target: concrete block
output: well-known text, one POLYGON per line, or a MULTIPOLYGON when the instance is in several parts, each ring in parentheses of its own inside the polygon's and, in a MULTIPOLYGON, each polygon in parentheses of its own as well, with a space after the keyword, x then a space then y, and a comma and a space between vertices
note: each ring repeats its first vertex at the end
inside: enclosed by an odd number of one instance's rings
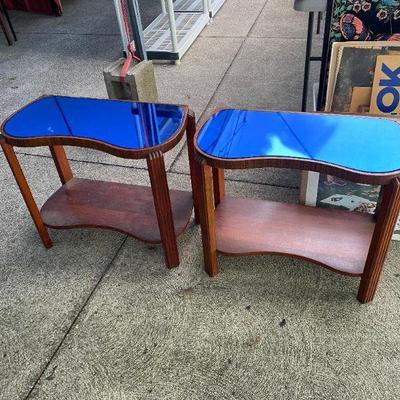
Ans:
POLYGON ((142 61, 138 63, 133 61, 123 82, 120 81, 120 71, 125 59, 121 58, 102 71, 103 72, 104 78, 109 98, 111 99, 130 100, 146 102, 158 102, 158 95, 154 71, 154 67, 152 61, 142 61))

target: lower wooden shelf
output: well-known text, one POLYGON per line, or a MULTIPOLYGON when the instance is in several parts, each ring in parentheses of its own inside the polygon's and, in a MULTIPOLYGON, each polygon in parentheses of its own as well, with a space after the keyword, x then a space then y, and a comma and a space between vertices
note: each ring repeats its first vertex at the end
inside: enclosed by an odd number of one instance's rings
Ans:
POLYGON ((227 255, 245 255, 268 254, 288 255, 312 261, 318 264, 346 275, 360 276, 363 272, 375 225, 373 216, 334 209, 326 209, 251 199, 225 197, 216 210, 217 249, 219 253, 227 255))
MULTIPOLYGON (((46 226, 57 229, 65 229, 83 227, 105 228, 122 232, 149 243, 161 243, 161 241, 153 199, 152 191, 150 187, 130 185, 110 182, 73 178, 52 195, 43 206, 41 210, 42 217, 46 226)), ((184 232, 190 220, 192 209, 192 194, 184 191, 170 190, 170 195, 175 227, 175 232, 177 236, 184 232)))

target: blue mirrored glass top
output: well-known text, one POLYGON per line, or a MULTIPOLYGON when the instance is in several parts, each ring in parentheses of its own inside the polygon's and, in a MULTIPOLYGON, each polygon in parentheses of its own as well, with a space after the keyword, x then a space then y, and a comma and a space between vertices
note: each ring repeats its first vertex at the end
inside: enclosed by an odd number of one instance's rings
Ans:
POLYGON ((397 122, 378 118, 322 114, 237 110, 222 110, 213 115, 205 124, 198 136, 197 143, 199 148, 205 153, 211 156, 223 159, 233 159, 267 157, 301 158, 325 162, 369 173, 381 173, 395 171, 400 169, 400 126, 397 122))
POLYGON ((33 138, 49 136, 70 136, 97 140, 115 146, 128 149, 140 149, 159 145, 167 141, 177 132, 183 121, 185 111, 182 107, 171 105, 138 103, 122 101, 54 96, 49 96, 38 99, 15 114, 4 126, 4 132, 9 136, 20 138, 33 138))

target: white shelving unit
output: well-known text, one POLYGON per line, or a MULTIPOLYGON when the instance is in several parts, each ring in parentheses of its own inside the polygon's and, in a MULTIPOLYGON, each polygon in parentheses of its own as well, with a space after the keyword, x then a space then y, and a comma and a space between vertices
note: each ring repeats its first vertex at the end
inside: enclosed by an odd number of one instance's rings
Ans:
POLYGON ((119 28, 123 47, 123 51, 127 54, 128 48, 127 35, 123 20, 122 12, 120 8, 120 5, 119 0, 114 0, 114 5, 116 12, 119 28))
POLYGON ((184 54, 209 22, 209 17, 208 13, 188 12, 175 12, 174 17, 176 30, 176 44, 171 38, 171 32, 168 14, 160 14, 144 31, 144 41, 148 59, 169 60, 179 60, 184 54))
POLYGON ((227 0, 209 0, 210 2, 210 7, 209 5, 210 13, 211 17, 213 17, 219 10, 225 2, 227 0))
MULTIPOLYGON (((177 0, 175 1, 174 2, 174 10, 177 12, 203 12, 203 1, 201 0, 177 0)), ((207 3, 207 8, 208 6, 208 1, 207 3)))
MULTIPOLYGON (((162 13, 147 27, 143 31, 143 38, 144 46, 148 59, 159 60, 169 60, 178 62, 212 18, 223 4, 226 0, 175 0, 160 0, 162 9, 162 13)), ((119 0, 114 0, 121 32, 124 49, 127 48, 126 38, 120 7, 119 0)))
POLYGON ((158 16, 144 31, 144 41, 148 59, 169 60, 178 61, 188 49, 200 33, 209 22, 209 0, 178 0, 178 4, 172 0, 160 0, 163 13, 158 16))
MULTIPOLYGON (((175 0, 174 5, 175 11, 180 12, 201 12, 203 8, 203 0, 175 0)), ((222 6, 226 0, 207 0, 208 9, 212 18, 219 10, 222 6)))

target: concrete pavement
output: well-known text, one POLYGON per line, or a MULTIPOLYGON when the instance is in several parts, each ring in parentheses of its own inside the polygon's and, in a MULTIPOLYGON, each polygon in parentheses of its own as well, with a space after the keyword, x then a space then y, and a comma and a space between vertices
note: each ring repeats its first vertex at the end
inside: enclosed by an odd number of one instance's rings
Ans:
MULTIPOLYGON (((221 274, 212 280, 203 272, 199 228, 192 223, 188 232, 179 239, 181 266, 170 271, 165 268, 161 249, 113 232, 91 230, 51 231, 55 246, 48 251, 43 248, 2 154, 0 154, 0 208, 1 212, 0 285, 0 400, 45 399, 345 399, 397 399, 400 388, 399 320, 400 306, 400 245, 393 242, 375 302, 361 306, 356 300, 357 280, 333 274, 302 261, 276 257, 221 258, 221 274)), ((306 16, 294 12, 290 0, 228 0, 211 25, 206 28, 179 65, 156 65, 160 101, 188 103, 202 120, 213 108, 225 105, 292 110, 300 109, 306 16)), ((84 96, 106 97, 101 69, 119 56, 120 42, 110 0, 89 1, 65 0, 65 16, 61 18, 12 14, 20 41, 10 48, 0 39, 0 120, 22 105, 44 93, 84 96), (94 4, 98 11, 90 14, 90 19, 81 17, 94 4)), ((230 194, 297 202, 298 194, 298 172, 269 169, 227 173, 227 189, 230 194)), ((144 163, 123 160, 94 151, 67 149, 74 173, 79 176, 133 183, 149 184, 144 163)), ((19 157, 39 205, 59 186, 58 179, 47 149, 19 149, 19 157)), ((190 190, 186 147, 183 143, 166 156, 170 187, 190 190)))

